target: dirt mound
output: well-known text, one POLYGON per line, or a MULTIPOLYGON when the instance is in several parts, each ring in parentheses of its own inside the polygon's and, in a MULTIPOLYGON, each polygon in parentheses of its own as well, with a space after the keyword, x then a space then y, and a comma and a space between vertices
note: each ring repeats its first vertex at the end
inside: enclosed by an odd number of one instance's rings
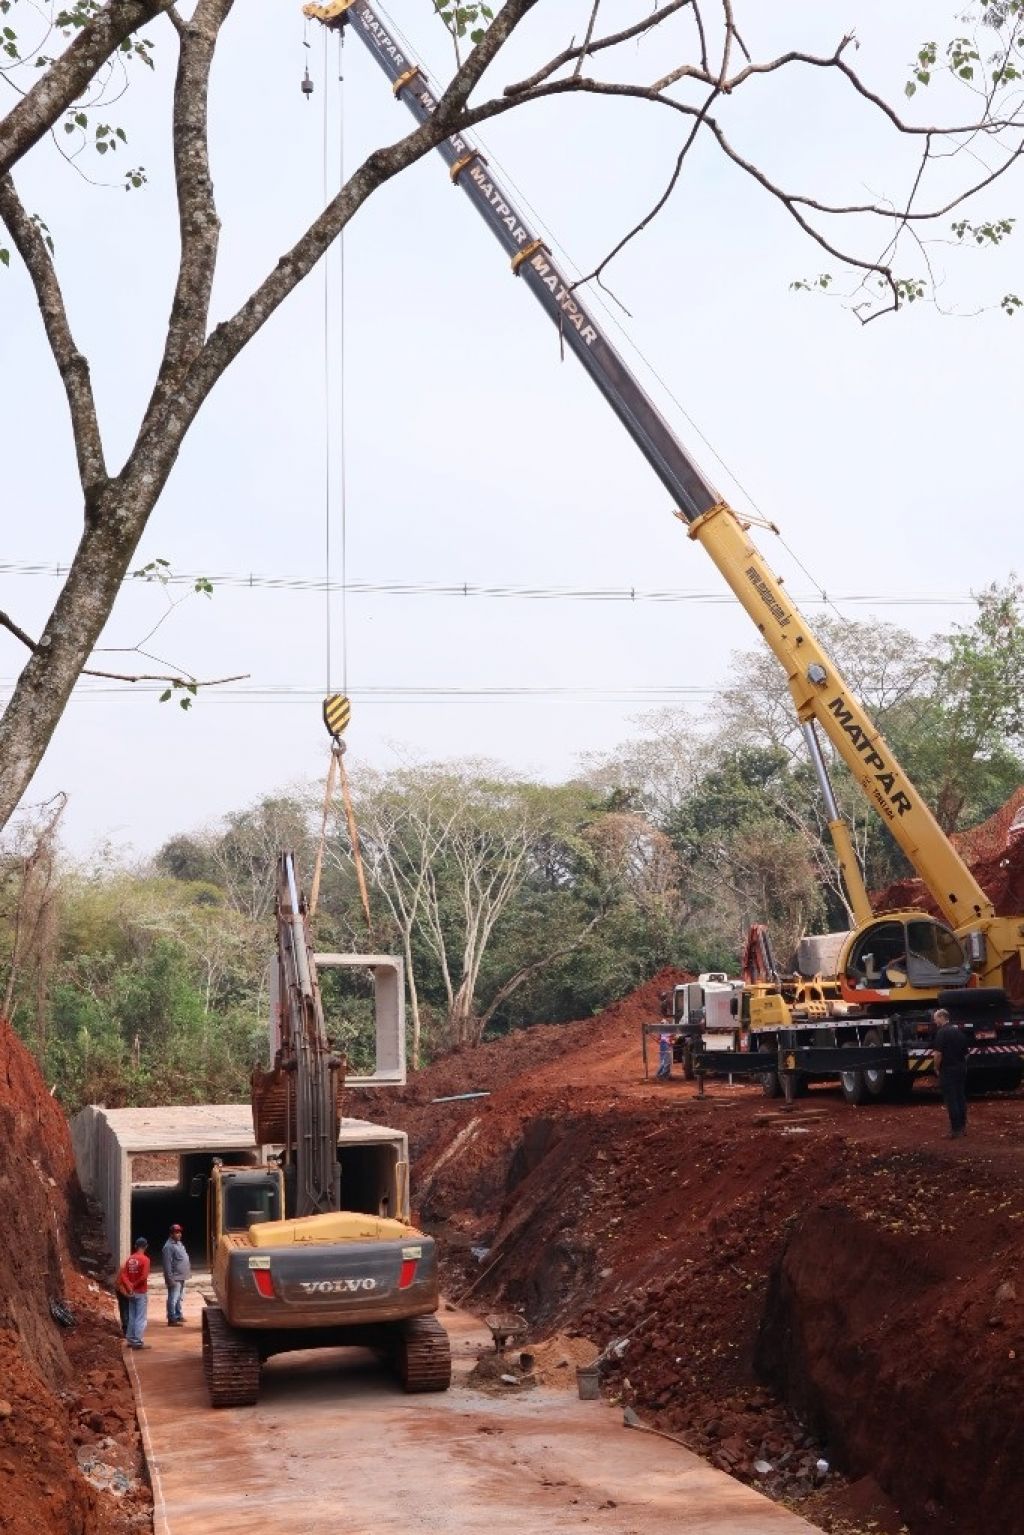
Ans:
POLYGON ((577 1386, 576 1374, 577 1369, 593 1365, 599 1354, 597 1346, 588 1338, 558 1333, 531 1348, 536 1374, 541 1384, 554 1389, 575 1390, 577 1386))
MULTIPOLYGON (((462 1207, 486 1220, 501 1201, 513 1158, 531 1155, 528 1148, 517 1150, 522 1123, 530 1112, 531 1101, 539 1091, 553 1112, 562 1113, 591 1096, 603 1103, 618 1092, 617 1081, 632 1081, 639 1061, 641 1024, 658 1019, 661 993, 693 978, 692 973, 670 966, 593 1018, 566 1024, 538 1025, 480 1045, 454 1051, 412 1076, 406 1088, 348 1092, 345 1101, 346 1114, 391 1121, 409 1132, 414 1196, 421 1214, 436 1223, 445 1220, 430 1196, 434 1182, 446 1169, 446 1207, 452 1207, 452 1178, 462 1179, 462 1207), (453 1102, 434 1101, 470 1091, 489 1096, 453 1102)), ((450 1236, 469 1247, 476 1224, 469 1217, 450 1236)))
POLYGON ((1011 838, 1011 830, 1017 817, 1024 808, 1024 784, 1007 799, 1003 806, 985 821, 963 832, 954 834, 951 839, 962 857, 971 865, 988 861, 1001 855, 1006 851, 1011 838))
POLYGON ((46 1089, 35 1064, 6 1022, 0 1020, 0 1207, 4 1212, 4 1240, 0 1247, 0 1520, 8 1535, 37 1535, 51 1531, 69 1535, 115 1535, 134 1527, 149 1505, 148 1491, 138 1482, 141 1464, 131 1390, 123 1367, 114 1303, 81 1261, 91 1246, 93 1271, 99 1273, 98 1239, 77 1182, 66 1120, 46 1089), (51 1312, 51 1302, 69 1306, 76 1325, 64 1328, 51 1312))
MULTIPOLYGON (((975 828, 953 836, 952 840, 999 915, 1011 915, 1024 910, 1024 836, 1009 831, 1024 808, 1024 785, 1005 802, 998 812, 975 828)), ((921 880, 910 878, 896 882, 871 896, 876 912, 911 906, 938 914, 938 908, 921 880)))

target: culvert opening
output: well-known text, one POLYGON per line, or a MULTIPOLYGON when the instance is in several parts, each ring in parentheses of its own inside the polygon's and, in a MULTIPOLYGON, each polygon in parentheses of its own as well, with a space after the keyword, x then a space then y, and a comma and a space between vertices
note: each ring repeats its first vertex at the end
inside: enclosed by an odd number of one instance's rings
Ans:
POLYGON ((250 1166, 257 1164, 257 1153, 225 1148, 203 1152, 152 1154, 132 1158, 131 1175, 131 1241, 142 1235, 149 1241, 149 1256, 157 1268, 159 1255, 172 1223, 181 1224, 184 1242, 195 1270, 208 1269, 210 1256, 207 1245, 205 1210, 206 1182, 215 1157, 227 1165, 250 1166))

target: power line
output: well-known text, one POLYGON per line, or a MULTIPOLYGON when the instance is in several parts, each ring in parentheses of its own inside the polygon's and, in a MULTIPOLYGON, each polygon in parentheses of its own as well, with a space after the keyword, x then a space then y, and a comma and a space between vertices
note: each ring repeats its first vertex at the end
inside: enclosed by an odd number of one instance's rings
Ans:
MULTIPOLYGON (((351 688, 351 698, 377 702, 450 700, 461 701, 515 700, 549 700, 596 702, 688 702, 721 696, 721 689, 691 685, 655 684, 589 687, 581 686, 474 686, 430 685, 413 686, 379 684, 351 688)), ((241 687, 212 687, 203 690, 204 701, 302 701, 323 698, 320 686, 293 684, 253 684, 241 687)), ((127 684, 120 686, 82 682, 72 695, 73 702, 153 695, 163 691, 163 685, 127 684)), ((0 679, 0 690, 13 688, 15 679, 0 679)))
MULTIPOLYGON (((288 577, 252 573, 195 571, 169 574, 164 578, 169 585, 190 586, 200 577, 226 589, 250 589, 379 596, 554 601, 735 605, 736 599, 730 592, 680 588, 610 587, 579 587, 555 585, 495 584, 458 581, 436 582, 411 582, 358 580, 334 582, 324 577, 288 577)), ((971 593, 903 593, 857 592, 824 595, 819 591, 793 597, 798 606, 830 606, 837 601, 854 605, 927 608, 976 605, 971 593)), ((0 574, 62 579, 70 567, 53 562, 0 562, 0 574)), ((122 584, 133 584, 130 575, 122 584)))

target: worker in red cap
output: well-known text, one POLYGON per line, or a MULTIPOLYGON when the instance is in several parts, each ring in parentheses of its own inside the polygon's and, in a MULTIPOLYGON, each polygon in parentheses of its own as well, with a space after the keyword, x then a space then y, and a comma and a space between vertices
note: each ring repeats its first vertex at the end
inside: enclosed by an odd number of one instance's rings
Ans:
POLYGON ((184 1326, 183 1303, 186 1283, 191 1274, 190 1260, 182 1239, 182 1226, 172 1223, 167 1240, 162 1249, 162 1262, 167 1294, 167 1326, 184 1326))

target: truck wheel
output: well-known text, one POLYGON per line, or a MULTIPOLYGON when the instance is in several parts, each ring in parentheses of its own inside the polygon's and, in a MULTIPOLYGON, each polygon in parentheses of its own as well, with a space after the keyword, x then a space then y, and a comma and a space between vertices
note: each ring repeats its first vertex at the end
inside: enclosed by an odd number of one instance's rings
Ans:
POLYGON ((760 1084, 763 1096, 768 1099, 773 1099, 782 1095, 782 1088, 778 1072, 774 1070, 766 1070, 760 1074, 758 1079, 760 1084))
POLYGON ((261 1360, 256 1343, 244 1333, 228 1326, 220 1307, 207 1306, 202 1317, 202 1348, 204 1373, 211 1407, 251 1406, 258 1402, 261 1360))
POLYGON ((868 1093, 865 1081, 865 1073, 859 1067, 839 1072, 840 1085, 844 1102, 854 1106, 860 1106, 868 1100, 868 1093))
MULTIPOLYGON (((877 1100, 885 1096, 887 1085, 887 1076, 884 1068, 864 1068, 863 1073, 865 1093, 868 1097, 877 1100)), ((884 1044, 880 1031, 876 1030, 869 1030, 865 1034, 862 1042, 864 1046, 875 1047, 884 1044)))
POLYGON ((688 1042, 684 1047, 682 1060, 683 1076, 684 1080, 689 1081, 693 1081, 696 1075, 694 1067, 693 1050, 692 1044, 688 1042))

